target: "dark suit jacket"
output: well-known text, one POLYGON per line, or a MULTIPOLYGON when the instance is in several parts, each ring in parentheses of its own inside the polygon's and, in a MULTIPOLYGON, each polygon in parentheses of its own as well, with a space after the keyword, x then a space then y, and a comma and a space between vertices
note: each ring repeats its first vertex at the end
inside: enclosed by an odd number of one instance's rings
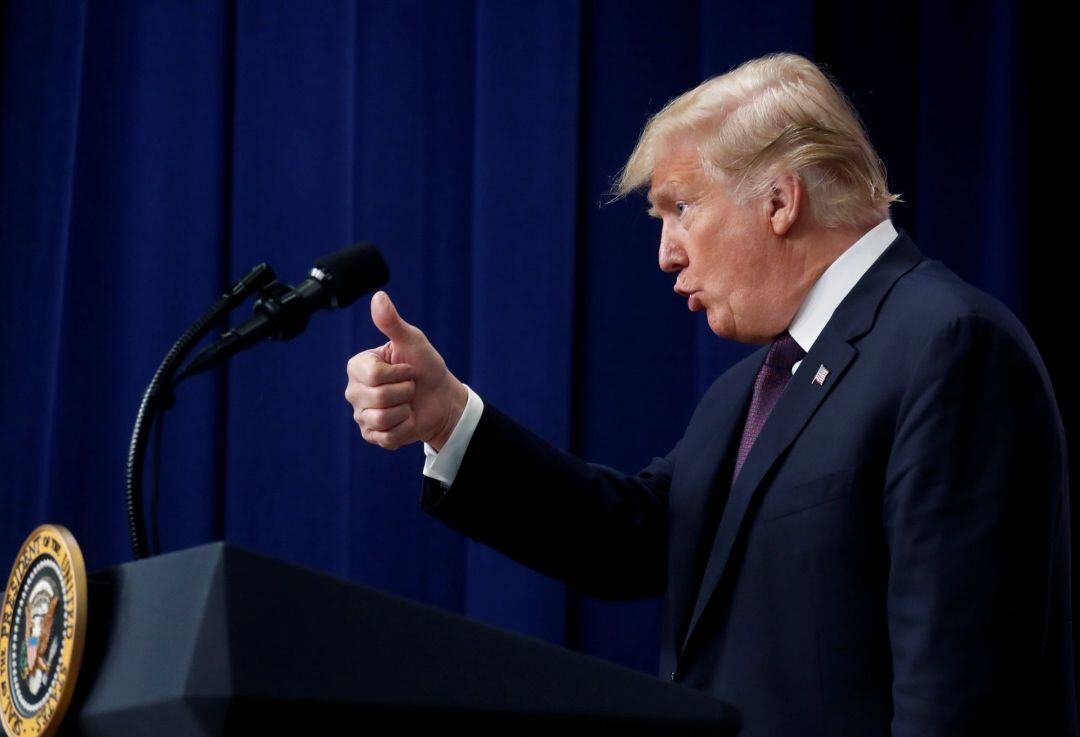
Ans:
POLYGON ((902 233, 843 301, 787 386, 732 487, 730 468, 765 347, 724 373, 703 397, 677 447, 634 476, 580 461, 539 439, 487 404, 451 490, 427 481, 423 503, 437 518, 542 571, 606 599, 666 595, 661 663, 664 675, 729 701, 741 712, 744 735, 884 735, 919 737, 1002 734, 1076 735, 1070 620, 1067 473, 1064 433, 1047 373, 1030 337, 1007 309, 922 254, 902 233), (811 381, 822 365, 829 370, 823 386, 811 381))

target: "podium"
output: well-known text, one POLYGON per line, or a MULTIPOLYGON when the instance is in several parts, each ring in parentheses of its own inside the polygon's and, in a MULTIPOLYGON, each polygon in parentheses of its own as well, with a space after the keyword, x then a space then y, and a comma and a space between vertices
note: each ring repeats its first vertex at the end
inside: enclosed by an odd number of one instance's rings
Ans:
POLYGON ((738 720, 732 707, 698 692, 621 667, 223 543, 216 543, 107 569, 90 577, 87 643, 75 698, 59 735, 186 737, 197 735, 518 735, 522 734, 735 735, 738 720))

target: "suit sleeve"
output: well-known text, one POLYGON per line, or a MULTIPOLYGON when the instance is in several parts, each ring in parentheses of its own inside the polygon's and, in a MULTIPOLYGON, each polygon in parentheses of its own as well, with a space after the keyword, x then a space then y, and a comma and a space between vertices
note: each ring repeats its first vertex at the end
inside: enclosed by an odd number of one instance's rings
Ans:
POLYGON ((1035 348, 1019 326, 1007 328, 982 316, 960 317, 932 339, 920 357, 900 406, 894 445, 888 463, 883 513, 889 556, 887 611, 893 670, 893 737, 923 737, 1029 733, 1036 715, 1040 685, 1055 577, 1052 573, 1068 545, 1064 435, 1052 390, 1035 348))
POLYGON ((590 595, 606 599, 627 599, 661 595, 664 591, 667 541, 667 496, 676 451, 655 461, 635 476, 599 465, 586 463, 540 439, 487 402, 453 485, 448 490, 430 479, 424 479, 422 506, 431 514, 457 530, 545 574, 571 583, 590 595))

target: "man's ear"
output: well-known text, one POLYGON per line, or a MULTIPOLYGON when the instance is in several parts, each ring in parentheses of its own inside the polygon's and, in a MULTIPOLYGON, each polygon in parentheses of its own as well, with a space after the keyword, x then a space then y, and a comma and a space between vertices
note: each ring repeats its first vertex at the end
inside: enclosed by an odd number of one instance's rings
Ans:
POLYGON ((798 219, 802 203, 803 187, 800 177, 793 173, 787 173, 778 176, 773 182, 769 196, 767 214, 773 233, 778 236, 786 235, 798 219))

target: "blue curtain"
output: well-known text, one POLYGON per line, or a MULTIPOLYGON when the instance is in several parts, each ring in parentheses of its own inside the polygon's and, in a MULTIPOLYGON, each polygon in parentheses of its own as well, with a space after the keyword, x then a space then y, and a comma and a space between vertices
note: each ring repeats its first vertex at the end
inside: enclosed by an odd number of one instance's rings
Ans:
MULTIPOLYGON (((704 387, 748 349, 715 338, 671 291, 672 278, 656 269, 657 229, 639 198, 606 204, 605 194, 648 115, 700 80, 767 51, 792 50, 822 61, 855 101, 890 170, 891 187, 904 196, 894 218, 930 254, 1005 301, 1052 343, 1056 310, 1046 294, 1055 272, 1030 257, 1046 247, 1032 236, 1038 143, 1027 75, 1041 51, 1029 20, 1011 2, 873 5, 789 0, 769 4, 679 0, 661 4, 623 0, 270 2, 20 0, 3 4, 0 55, 0 266, 6 282, 1 292, 0 566, 35 525, 49 520, 72 528, 92 569, 130 559, 122 492, 126 446, 140 395, 170 343, 234 280, 262 260, 288 281, 299 280, 316 257, 362 239, 379 244, 391 268, 390 292, 404 317, 423 328, 461 379, 551 441, 596 461, 633 471, 674 445, 704 387)), ((348 357, 381 341, 362 303, 345 312, 319 315, 293 343, 261 345, 215 373, 185 382, 165 419, 157 518, 165 552, 220 538, 637 667, 654 670, 659 630, 657 601, 611 605, 587 599, 441 527, 418 510, 420 447, 389 453, 362 443, 342 394, 348 357)), ((1059 384, 1067 365, 1062 355, 1050 367, 1059 384)))

